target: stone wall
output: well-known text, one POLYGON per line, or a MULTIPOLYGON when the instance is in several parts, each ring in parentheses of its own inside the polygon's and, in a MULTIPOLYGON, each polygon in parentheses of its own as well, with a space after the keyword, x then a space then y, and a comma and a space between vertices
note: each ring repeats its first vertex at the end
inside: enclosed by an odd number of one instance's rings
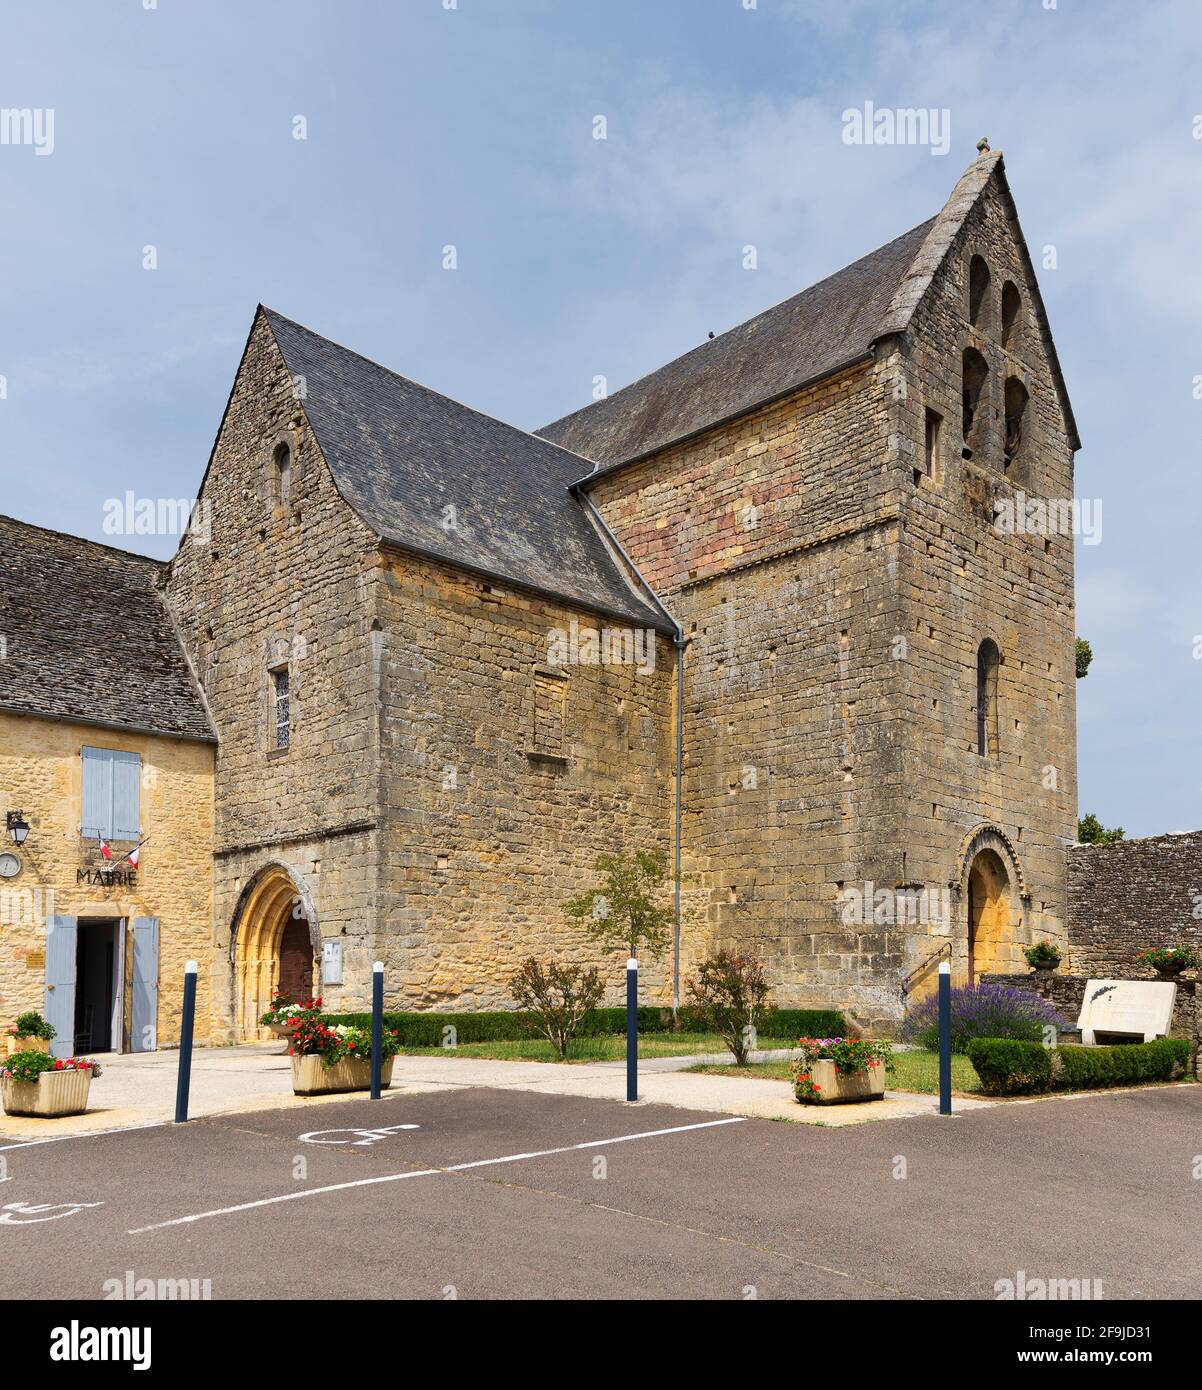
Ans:
MULTIPOLYGON (((0 713, 0 800, 6 808, 22 808, 31 827, 24 846, 17 849, 6 839, 0 850, 17 853, 23 867, 16 877, 0 880, 0 1027, 7 1027, 23 1010, 44 1010, 46 918, 53 915, 103 919, 159 918, 158 1045, 177 1043, 185 960, 199 960, 196 1038, 204 1042, 212 1033, 208 965, 211 938, 213 813, 213 750, 211 744, 136 734, 68 722, 0 713), (109 868, 94 839, 82 839, 82 748, 88 746, 138 753, 142 761, 141 826, 146 843, 132 885, 110 886, 78 881, 80 873, 109 868)), ((114 842, 114 863, 133 847, 133 842, 114 842)), ((127 954, 125 1028, 129 1028, 128 985, 131 975, 127 954)))
POLYGON ((1069 900, 1070 968, 1074 974, 1126 978, 1155 978, 1155 971, 1134 964, 1136 954, 1161 945, 1189 945, 1202 957, 1202 831, 1185 834, 1169 834, 1102 845, 1072 845, 1067 852, 1069 900))
MULTIPOLYGON (((466 1009, 512 1007, 507 978, 528 954, 603 965, 616 1003, 624 986, 625 951, 606 957, 562 911, 563 898, 595 886, 594 859, 603 851, 650 849, 672 856, 674 656, 671 640, 642 633, 644 661, 594 664, 549 659, 563 654, 552 634, 578 637, 567 651, 581 651, 580 631, 615 627, 612 621, 398 553, 390 553, 375 572, 372 600, 381 688, 381 863, 378 938, 392 1002, 406 1007, 466 1009)), ((671 1002, 671 951, 658 963, 645 960, 641 983, 645 997, 671 1002)))
POLYGON ((266 321, 259 316, 252 330, 200 494, 208 531, 184 541, 171 567, 168 596, 189 655, 202 684, 220 740, 216 764, 215 909, 212 925, 214 988, 218 1013, 233 1023, 237 909, 254 877, 277 863, 289 871, 308 917, 315 953, 324 937, 344 940, 344 985, 325 988, 331 1008, 359 1007, 369 999, 378 864, 375 835, 378 782, 378 668, 367 606, 375 539, 338 494, 266 321), (275 749, 271 670, 286 663, 291 681, 291 741, 287 750, 275 749), (291 449, 291 480, 283 499, 273 454, 281 442, 291 449))

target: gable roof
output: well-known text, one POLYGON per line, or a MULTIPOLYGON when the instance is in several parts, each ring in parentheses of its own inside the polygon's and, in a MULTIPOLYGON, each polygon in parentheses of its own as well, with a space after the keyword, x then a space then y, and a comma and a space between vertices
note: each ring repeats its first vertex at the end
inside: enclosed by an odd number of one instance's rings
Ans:
POLYGON ((481 413, 395 373, 261 305, 290 374, 305 377, 304 411, 341 495, 383 543, 643 625, 671 632, 669 621, 630 581, 569 486, 589 469, 587 462, 540 438, 481 413))
POLYGON ((203 700, 158 587, 167 567, 155 560, 0 516, 0 627, 6 639, 6 653, 0 664, 0 710, 215 742, 203 700))
POLYGON ((932 218, 820 282, 700 346, 607 397, 540 429, 538 433, 605 468, 644 457, 789 393, 867 355, 897 289, 935 222, 932 218))
POLYGON ((1073 449, 1081 445, 1039 289, 999 152, 990 152, 986 144, 979 158, 970 163, 942 210, 930 219, 809 288, 698 347, 609 396, 545 426, 537 433, 593 461, 595 472, 638 460, 767 404, 869 356, 874 343, 886 335, 905 332, 970 212, 995 174, 1002 191, 1025 270, 1032 303, 1073 449))

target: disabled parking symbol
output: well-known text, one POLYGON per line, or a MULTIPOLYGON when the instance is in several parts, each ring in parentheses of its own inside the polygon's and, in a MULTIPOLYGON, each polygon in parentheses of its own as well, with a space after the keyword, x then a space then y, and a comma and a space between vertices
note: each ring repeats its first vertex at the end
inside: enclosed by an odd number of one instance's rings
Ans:
POLYGON ((310 1132, 303 1134, 299 1137, 300 1142, 318 1144, 366 1147, 402 1131, 419 1129, 418 1124, 398 1124, 398 1125, 369 1128, 344 1128, 310 1132))

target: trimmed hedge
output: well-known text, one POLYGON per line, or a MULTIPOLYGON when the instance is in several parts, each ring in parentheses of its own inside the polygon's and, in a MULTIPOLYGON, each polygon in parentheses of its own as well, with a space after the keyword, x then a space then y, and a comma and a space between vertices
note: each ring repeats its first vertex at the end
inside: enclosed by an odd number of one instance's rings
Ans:
POLYGON ((1069 1046, 1058 1049, 1059 1067, 1055 1083, 1058 1088, 1072 1090, 1170 1080, 1184 1073, 1189 1061, 1190 1045, 1187 1040, 1163 1038, 1148 1043, 1093 1047, 1069 1046))
POLYGON ((1022 1094, 1045 1090, 1050 1083, 1052 1070, 1051 1052, 1040 1043, 1004 1038, 974 1038, 967 1043, 967 1054, 982 1083, 982 1088, 986 1093, 999 1095, 1022 1094))
MULTIPOLYGON (((385 1025, 399 1034, 401 1047, 442 1047, 445 1027, 454 1027, 457 1044, 524 1040, 540 1035, 534 1014, 518 1011, 448 1013, 385 1012, 385 1025)), ((774 1009, 765 1011, 758 1031, 762 1037, 795 1039, 804 1036, 838 1036, 846 1033, 847 1023, 839 1011, 774 1009)), ((577 1035, 581 1037, 624 1034, 626 1025, 625 1008, 600 1008, 587 1014, 577 1035)), ((672 1031, 672 1010, 650 1005, 638 1010, 639 1033, 664 1033, 672 1031)), ((324 1016, 328 1023, 370 1027, 371 1013, 331 1013, 324 1016)), ((678 1011, 681 1031, 701 1031, 692 1010, 684 1007, 678 1011)))
POLYGON ((1094 1047, 1066 1046, 1051 1051, 1040 1044, 1008 1039, 980 1039, 970 1041, 967 1054, 981 1081, 983 1090, 988 1094, 1005 1095, 1024 1094, 1048 1089, 1075 1090, 1169 1081, 1184 1074, 1189 1062, 1190 1043, 1180 1039, 1159 1039, 1149 1043, 1094 1047))

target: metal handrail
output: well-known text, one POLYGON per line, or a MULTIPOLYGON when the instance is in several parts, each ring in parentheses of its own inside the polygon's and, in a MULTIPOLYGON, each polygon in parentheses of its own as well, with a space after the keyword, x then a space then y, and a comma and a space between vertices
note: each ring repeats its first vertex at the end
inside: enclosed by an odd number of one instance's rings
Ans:
POLYGON ((901 981, 901 990, 903 997, 909 993, 911 982, 918 976, 928 970, 933 963, 942 958, 945 954, 950 961, 952 954, 952 945, 950 941, 945 941, 940 946, 938 950, 907 974, 901 981))

